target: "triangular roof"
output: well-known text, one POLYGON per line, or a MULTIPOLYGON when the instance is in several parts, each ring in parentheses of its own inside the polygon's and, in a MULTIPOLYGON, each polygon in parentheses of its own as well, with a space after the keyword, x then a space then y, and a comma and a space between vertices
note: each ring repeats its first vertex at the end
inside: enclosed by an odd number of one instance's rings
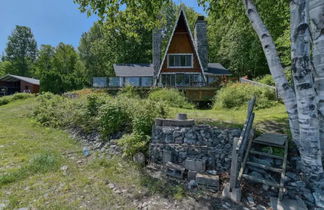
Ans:
POLYGON ((40 84, 40 81, 36 79, 27 77, 20 76, 8 74, 2 77, 0 77, 0 80, 5 81, 9 81, 7 82, 21 80, 31 84, 38 85, 40 84))
POLYGON ((193 38, 191 30, 189 26, 187 18, 184 10, 181 8, 179 12, 178 16, 174 25, 174 27, 171 35, 169 39, 167 47, 164 54, 163 59, 160 66, 157 76, 158 79, 161 73, 162 69, 162 68, 167 56, 168 51, 170 47, 171 42, 175 34, 175 32, 181 17, 181 15, 183 15, 186 27, 188 31, 191 43, 192 43, 194 49, 194 53, 196 54, 201 71, 202 74, 205 81, 207 81, 204 72, 202 64, 193 38))

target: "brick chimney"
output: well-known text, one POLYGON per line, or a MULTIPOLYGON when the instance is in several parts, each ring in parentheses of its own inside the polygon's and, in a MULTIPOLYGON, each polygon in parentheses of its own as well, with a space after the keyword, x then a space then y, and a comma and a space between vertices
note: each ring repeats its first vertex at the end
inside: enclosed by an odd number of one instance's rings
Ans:
POLYGON ((162 30, 160 29, 155 29, 153 30, 152 39, 152 61, 154 69, 154 77, 155 83, 157 79, 157 75, 161 64, 161 53, 162 35, 162 30))
POLYGON ((195 26, 194 33, 195 40, 195 44, 197 48, 198 52, 204 71, 206 71, 208 67, 208 46, 207 27, 207 23, 204 16, 198 16, 195 26))

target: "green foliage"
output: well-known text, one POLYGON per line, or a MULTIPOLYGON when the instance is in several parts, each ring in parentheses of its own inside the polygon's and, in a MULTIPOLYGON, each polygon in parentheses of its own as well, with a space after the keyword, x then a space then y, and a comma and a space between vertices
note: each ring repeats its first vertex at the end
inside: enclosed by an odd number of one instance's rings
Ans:
POLYGON ((3 105, 4 105, 17 100, 24 99, 32 97, 34 97, 34 95, 33 94, 23 93, 15 93, 17 94, 6 96, 0 97, 0 106, 3 105))
POLYGON ((8 184, 25 178, 31 175, 39 173, 46 173, 48 172, 58 170, 60 161, 58 157, 54 154, 46 152, 47 153, 43 153, 35 155, 26 166, 24 166, 15 171, 5 174, 0 176, 0 187, 6 184, 8 184))
POLYGON ((5 97, 1 97, 0 100, 0 106, 3 105, 8 104, 10 102, 11 96, 3 96, 5 97))
POLYGON ((107 137, 112 134, 124 129, 127 128, 129 120, 129 116, 124 106, 123 106, 119 103, 109 103, 104 105, 103 105, 100 110, 99 118, 100 126, 100 131, 102 135, 102 136, 107 137))
POLYGON ((140 98, 140 96, 136 90, 136 88, 132 86, 126 86, 122 88, 118 93, 118 95, 131 98, 140 98))
POLYGON ((123 150, 123 155, 127 157, 131 157, 135 154, 139 152, 144 152, 145 154, 148 150, 148 146, 150 141, 150 137, 146 135, 141 134, 136 132, 133 133, 124 135, 118 142, 119 145, 122 146, 123 150))
POLYGON ((14 74, 22 76, 29 76, 32 74, 31 69, 32 71, 32 66, 36 58, 37 54, 37 44, 30 28, 25 26, 19 26, 17 25, 15 29, 9 37, 8 40, 7 46, 5 50, 6 54, 3 58, 4 61, 8 61, 12 64, 5 67, 11 67, 6 69, 6 73, 14 74))
POLYGON ((3 76, 8 73, 13 72, 14 72, 13 67, 14 69, 14 65, 9 61, 2 61, 4 62, 0 62, 0 77, 3 76))
POLYGON ((55 49, 47 45, 42 47, 40 51, 40 56, 36 64, 36 74, 40 76, 41 86, 41 90, 46 92, 47 91, 55 93, 62 93, 71 90, 81 89, 85 82, 84 75, 85 69, 82 62, 80 61, 79 56, 73 47, 73 46, 60 43, 55 49))
POLYGON ((132 120, 132 126, 133 132, 140 133, 145 135, 149 135, 151 134, 151 130, 154 123, 154 119, 158 117, 163 118, 167 116, 168 111, 167 104, 166 104, 162 102, 158 102, 151 100, 134 100, 130 107, 129 105, 128 108, 128 112, 131 116, 132 120), (137 108, 132 108, 135 107, 137 108))
MULTIPOLYGON (((272 75, 268 74, 265 75, 260 77, 255 80, 258 81, 258 82, 272 86, 275 86, 275 83, 273 79, 272 75)), ((292 73, 290 68, 286 68, 284 71, 286 78, 291 85, 292 83, 292 73)))
POLYGON ((189 103, 185 96, 182 93, 175 89, 169 89, 163 88, 165 89, 160 89, 152 91, 149 95, 148 98, 154 101, 159 101, 164 102, 172 107, 186 108, 191 109, 189 108, 193 108, 193 105, 189 103))
POLYGON ((223 108, 240 108, 245 105, 246 105, 249 100, 255 95, 257 99, 256 104, 256 109, 268 108, 276 104, 275 97, 275 93, 272 89, 261 87, 251 85, 249 84, 233 83, 224 87, 218 91, 215 97, 214 102, 214 108, 217 109, 218 107, 223 108))
POLYGON ((92 77, 105 76, 114 76, 113 64, 120 63, 151 63, 151 31, 145 28, 146 17, 144 13, 139 14, 128 8, 125 11, 121 12, 112 19, 108 19, 104 22, 100 23, 95 23, 89 32, 84 33, 81 38, 79 48, 80 56, 86 67, 86 73, 85 73, 88 83, 91 84, 92 77))
POLYGON ((265 75, 259 79, 257 81, 264 84, 272 86, 275 86, 275 83, 273 79, 272 75, 268 74, 266 75, 265 75))
POLYGON ((49 93, 45 93, 38 97, 38 103, 33 112, 33 116, 37 121, 46 126, 68 128, 80 128, 84 133, 97 132, 101 134, 103 140, 109 140, 112 135, 121 132, 130 134, 124 142, 124 152, 127 157, 137 151, 147 152, 147 136, 151 134, 151 130, 154 123, 154 119, 159 117, 164 119, 168 114, 168 109, 166 104, 146 99, 132 98, 124 95, 120 95, 113 98, 104 94, 90 94, 85 97, 77 99, 70 99, 49 93))
MULTIPOLYGON (((209 9, 208 23, 209 47, 210 51, 209 56, 211 58, 210 62, 219 62, 228 68, 237 76, 243 76, 247 75, 253 78, 269 73, 269 69, 259 40, 248 19, 245 14, 245 10, 241 1, 233 0, 221 0, 217 1, 203 0, 199 0, 199 2, 205 4, 209 9)), ((256 0, 255 2, 262 19, 269 30, 276 44, 278 52, 282 59, 284 65, 289 66, 291 61, 290 58, 290 44, 289 31, 290 21, 289 1, 256 0)))
POLYGON ((47 92, 39 96, 38 97, 37 99, 39 103, 35 108, 33 112, 33 115, 35 119, 43 125, 45 126, 58 127, 66 127, 70 126, 73 122, 73 118, 76 110, 75 109, 72 102, 68 99, 61 96, 52 94, 47 92))

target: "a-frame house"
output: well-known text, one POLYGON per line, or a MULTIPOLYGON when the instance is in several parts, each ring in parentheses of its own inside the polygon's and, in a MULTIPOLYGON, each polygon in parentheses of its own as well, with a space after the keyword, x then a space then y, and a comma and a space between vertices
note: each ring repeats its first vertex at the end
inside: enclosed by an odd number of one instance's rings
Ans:
POLYGON ((162 34, 161 30, 154 30, 152 40, 152 64, 114 64, 115 77, 109 77, 108 80, 104 78, 94 78, 93 83, 94 87, 121 87, 127 85, 146 87, 156 86, 163 87, 185 88, 186 87, 203 87, 215 85, 219 81, 232 74, 219 63, 208 63, 208 47, 207 24, 203 16, 199 16, 196 22, 194 30, 194 37, 191 32, 184 9, 180 9, 164 54, 161 58, 161 52, 162 34))
POLYGON ((200 86, 204 85, 207 81, 204 73, 204 69, 195 44, 184 10, 180 10, 179 14, 169 41, 161 64, 157 76, 157 84, 164 86, 200 86))

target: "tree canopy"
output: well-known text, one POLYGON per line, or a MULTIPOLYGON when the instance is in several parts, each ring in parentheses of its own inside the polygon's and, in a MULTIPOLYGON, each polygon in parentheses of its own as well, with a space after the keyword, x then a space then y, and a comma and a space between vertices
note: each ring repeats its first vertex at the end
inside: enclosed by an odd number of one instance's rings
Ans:
POLYGON ((84 84, 84 79, 85 69, 83 63, 80 61, 79 56, 73 47, 73 46, 61 43, 55 48, 48 45, 43 45, 40 50, 38 59, 36 65, 36 72, 40 79, 42 91, 49 91, 55 93, 63 93, 70 90, 73 90, 82 88, 84 84))
POLYGON ((31 74, 30 70, 32 69, 31 67, 35 60, 37 55, 37 44, 35 39, 30 28, 25 26, 19 26, 17 25, 15 29, 9 37, 8 40, 7 46, 5 50, 5 55, 3 58, 4 61, 9 61, 11 65, 6 65, 5 73, 17 74, 23 76, 30 76, 31 74))

